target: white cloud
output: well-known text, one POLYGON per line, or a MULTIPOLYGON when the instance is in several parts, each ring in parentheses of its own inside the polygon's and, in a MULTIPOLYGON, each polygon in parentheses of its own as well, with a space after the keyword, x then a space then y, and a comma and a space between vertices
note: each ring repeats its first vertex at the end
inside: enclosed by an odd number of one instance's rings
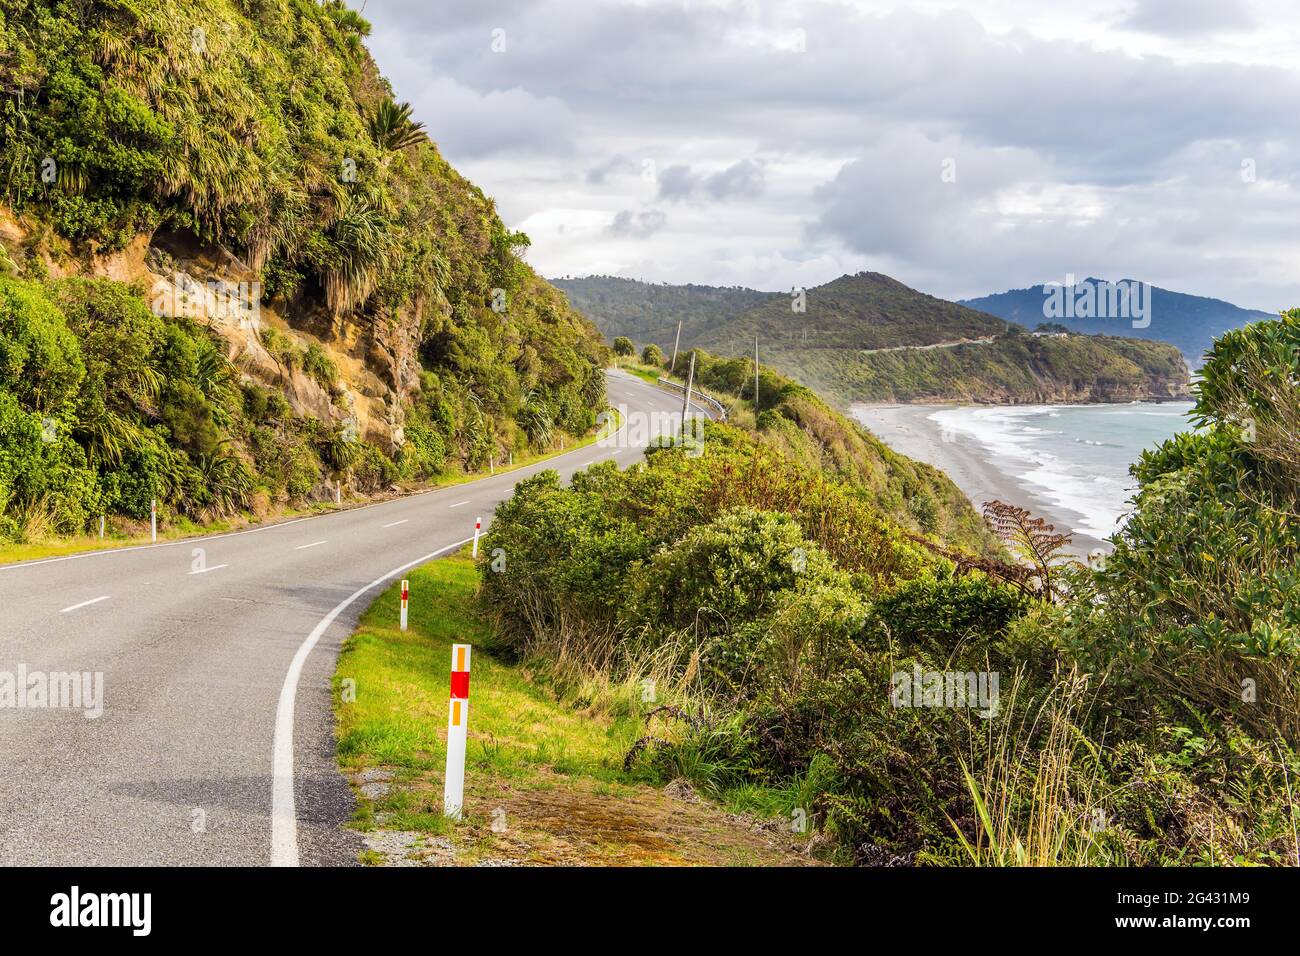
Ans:
POLYGON ((401 98, 410 99, 449 159, 497 199, 504 214, 533 237, 530 259, 546 274, 614 272, 662 281, 742 284, 765 288, 813 285, 858 268, 876 268, 939 295, 981 294, 1074 273, 1132 276, 1269 310, 1300 302, 1294 230, 1300 149, 1294 118, 1300 93, 1293 42, 1300 11, 1282 1, 1084 0, 1054 10, 1036 0, 972 0, 955 10, 953 0, 789 0, 772 4, 638 0, 455 2, 434 9, 417 0, 371 0, 364 13, 375 25, 371 49, 401 98), (492 53, 493 30, 504 30, 506 52, 492 53), (955 181, 940 177, 945 159, 954 162, 955 181))

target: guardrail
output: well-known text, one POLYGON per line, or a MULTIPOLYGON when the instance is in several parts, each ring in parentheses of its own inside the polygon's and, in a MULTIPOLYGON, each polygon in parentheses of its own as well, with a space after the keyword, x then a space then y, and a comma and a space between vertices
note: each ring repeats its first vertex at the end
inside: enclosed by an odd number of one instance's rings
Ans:
MULTIPOLYGON (((693 388, 690 396, 693 402, 697 401, 712 408, 717 412, 718 420, 725 422, 727 418, 727 413, 725 408, 722 404, 711 397, 703 394, 693 388)), ((657 383, 661 386, 670 388, 681 394, 685 394, 686 389, 684 385, 659 376, 657 383)))

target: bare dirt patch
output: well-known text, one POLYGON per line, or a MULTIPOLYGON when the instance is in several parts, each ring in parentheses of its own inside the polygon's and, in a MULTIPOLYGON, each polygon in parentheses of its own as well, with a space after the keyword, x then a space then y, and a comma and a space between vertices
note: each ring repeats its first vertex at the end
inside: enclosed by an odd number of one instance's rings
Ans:
MULTIPOLYGON (((650 786, 611 784, 539 770, 525 779, 482 776, 467 788, 465 820, 446 837, 380 830, 366 834, 366 843, 384 865, 478 866, 822 866, 805 852, 808 843, 778 827, 759 825, 745 817, 734 815, 692 794, 673 794, 650 786)), ((430 802, 442 792, 439 779, 408 781, 413 790, 428 791, 430 802)))

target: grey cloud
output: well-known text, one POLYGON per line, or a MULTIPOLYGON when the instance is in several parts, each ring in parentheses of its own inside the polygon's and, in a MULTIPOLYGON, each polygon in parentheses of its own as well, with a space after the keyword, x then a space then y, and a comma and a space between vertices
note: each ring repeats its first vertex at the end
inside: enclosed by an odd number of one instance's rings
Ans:
POLYGON ((675 201, 689 198, 695 191, 699 184, 699 178, 693 174, 689 166, 683 165, 672 165, 662 170, 658 175, 658 195, 661 200, 675 201))
POLYGON ((707 178, 704 182, 704 189, 715 199, 721 200, 731 198, 757 198, 763 193, 765 182, 764 170, 761 164, 753 160, 742 160, 707 178))
POLYGON ((605 161, 587 170, 586 177, 587 183, 593 185, 602 185, 613 175, 634 171, 637 167, 635 163, 622 154, 615 154, 605 161))
POLYGON ((747 159, 738 161, 717 172, 707 176, 695 173, 690 166, 677 164, 665 168, 658 176, 658 198, 667 201, 679 201, 697 197, 707 196, 717 201, 736 199, 755 199, 761 196, 765 187, 765 172, 762 164, 754 160, 747 159))
POLYGON ((807 243, 836 241, 874 260, 881 269, 925 290, 957 298, 976 286, 998 291, 1014 275, 1061 281, 1065 274, 1133 275, 1159 284, 1215 294, 1255 307, 1276 308, 1286 296, 1272 298, 1261 285, 1271 285, 1274 295, 1288 255, 1288 224, 1300 215, 1300 197, 1241 179, 1238 151, 1225 147, 1198 150, 1181 178, 1152 184, 1074 191, 1033 153, 1003 154, 954 142, 930 143, 922 137, 896 136, 847 165, 815 194, 821 209, 805 236, 807 243), (957 157, 957 182, 943 183, 935 159, 945 150, 957 157), (1019 189, 1046 208, 1019 209, 1013 198, 1019 189), (1063 189, 1054 205, 1049 193, 1063 189), (1203 285, 1207 276, 1215 278, 1213 287, 1203 285))
POLYGON ((620 238, 647 238, 665 227, 667 219, 664 213, 657 210, 649 210, 635 213, 630 209, 617 212, 607 230, 608 234, 620 238))
POLYGON ((1132 12, 1118 24, 1123 27, 1149 33, 1177 37, 1249 29, 1255 25, 1255 18, 1240 0, 1138 0, 1132 12))
POLYGON ((750 6, 720 4, 687 11, 675 5, 564 4, 543 1, 512 20, 510 54, 486 55, 479 31, 437 30, 425 38, 434 61, 477 90, 513 85, 559 99, 592 119, 688 132, 764 137, 765 144, 793 149, 848 145, 885 123, 941 123, 986 142, 1043 149, 1075 161, 1073 175, 1102 178, 1141 175, 1143 165, 1200 138, 1290 133, 1300 86, 1292 73, 1229 63, 1181 65, 1159 57, 1134 58, 1117 51, 1099 51, 1085 42, 991 35, 974 17, 964 13, 863 15, 846 6, 808 3, 799 22, 808 35, 808 52, 802 54, 730 40, 740 26, 772 28, 771 14, 750 6))
MULTIPOLYGON (((719 261, 749 260, 759 283, 770 260, 831 262, 842 248, 929 290, 973 294, 1065 273, 1142 275, 1176 288, 1182 275, 1209 294, 1239 288, 1248 306, 1300 292, 1288 263, 1295 259, 1293 194, 1300 194, 1299 75, 1295 69, 1125 53, 1079 40, 1049 39, 1020 30, 998 35, 968 12, 863 14, 850 4, 795 0, 781 5, 719 2, 687 6, 666 0, 580 4, 555 0, 466 5, 464 15, 432 15, 416 0, 372 0, 364 14, 375 22, 376 57, 453 162, 519 158, 492 166, 498 180, 481 182, 492 193, 528 193, 533 209, 544 210, 565 183, 564 208, 618 209, 654 198, 663 203, 734 202, 729 211, 748 216, 745 235, 716 235, 716 226, 686 208, 664 249, 689 241, 716 254, 674 259, 720 271, 719 261), (655 156, 660 168, 657 187, 635 182, 621 157, 655 156), (803 28, 808 52, 782 50, 757 38, 803 28), (1258 162, 1258 189, 1242 193, 1241 160, 1258 162), (509 52, 490 53, 490 28, 507 30, 509 52), (939 165, 946 156, 957 160, 957 183, 942 183, 939 165), (575 155, 612 157, 575 167, 575 155), (790 169, 816 170, 792 181, 790 169)), ((1141 0, 1127 10, 1125 29, 1195 37, 1250 24, 1244 4, 1141 0)), ((627 210, 600 234, 633 235, 663 226, 627 210)), ((1097 2, 1094 23, 1114 22, 1116 3, 1097 2)), ((704 271, 679 280, 709 281, 704 271)))

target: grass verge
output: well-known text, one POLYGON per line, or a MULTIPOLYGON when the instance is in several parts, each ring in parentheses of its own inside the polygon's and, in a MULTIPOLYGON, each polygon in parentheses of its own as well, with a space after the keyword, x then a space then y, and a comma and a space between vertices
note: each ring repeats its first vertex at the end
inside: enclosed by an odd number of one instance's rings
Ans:
POLYGON ((409 631, 398 629, 398 583, 385 590, 368 609, 341 654, 334 680, 339 764, 357 789, 358 806, 351 825, 366 835, 364 862, 375 864, 444 865, 808 865, 799 840, 782 820, 764 821, 728 812, 678 784, 660 787, 623 771, 623 757, 643 730, 636 711, 559 698, 541 674, 491 657, 489 629, 476 610, 477 572, 471 559, 460 556, 442 559, 412 571, 409 631), (451 644, 458 641, 474 644, 464 820, 455 824, 441 814, 451 644))

